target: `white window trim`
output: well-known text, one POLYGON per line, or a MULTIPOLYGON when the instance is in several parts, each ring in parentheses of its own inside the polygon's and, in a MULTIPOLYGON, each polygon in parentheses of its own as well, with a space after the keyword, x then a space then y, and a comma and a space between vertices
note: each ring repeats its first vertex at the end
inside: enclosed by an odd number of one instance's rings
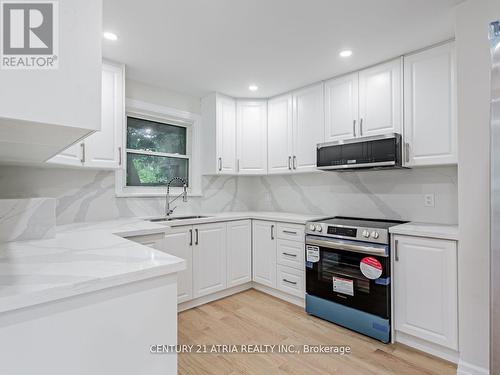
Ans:
MULTIPOLYGON (((190 112, 178 110, 173 108, 152 104, 137 100, 127 98, 124 124, 122 131, 121 148, 121 160, 123 160, 121 166, 115 173, 115 189, 117 197, 152 197, 165 196, 166 192, 166 187, 141 187, 137 186, 131 187, 126 187, 126 165, 127 167, 126 136, 127 116, 136 117, 154 121, 169 123, 186 127, 188 132, 188 143, 187 152, 190 153, 189 180, 190 185, 188 191, 188 196, 201 196, 201 173, 200 144, 200 134, 201 116, 190 112)), ((171 193, 175 195, 182 192, 182 188, 176 187, 171 187, 171 193)))

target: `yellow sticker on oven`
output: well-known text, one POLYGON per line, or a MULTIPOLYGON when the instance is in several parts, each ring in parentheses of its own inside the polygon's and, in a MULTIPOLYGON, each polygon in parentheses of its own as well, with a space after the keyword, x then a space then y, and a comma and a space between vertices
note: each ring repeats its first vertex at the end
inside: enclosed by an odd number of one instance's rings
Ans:
POLYGON ((333 291, 339 293, 354 296, 353 284, 353 280, 333 276, 333 291))

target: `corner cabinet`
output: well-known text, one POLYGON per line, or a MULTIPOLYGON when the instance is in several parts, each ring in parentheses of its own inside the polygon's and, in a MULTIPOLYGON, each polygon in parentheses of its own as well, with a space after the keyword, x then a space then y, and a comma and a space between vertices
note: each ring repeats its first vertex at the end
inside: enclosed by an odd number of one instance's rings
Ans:
POLYGON ((94 168, 99 169, 115 169, 119 167, 121 163, 121 153, 122 133, 124 130, 125 106, 125 77, 123 65, 106 62, 102 67, 102 81, 101 130, 94 133, 83 140, 79 143, 74 145, 63 151, 58 155, 48 160, 48 163, 70 166, 94 168))
POLYGON ((236 170, 239 175, 267 174, 267 101, 263 100, 238 100, 236 104, 236 151, 237 157, 236 170))
POLYGON ((394 250, 394 304, 396 340, 408 344, 412 337, 453 350, 458 350, 458 334, 457 247, 456 241, 411 236, 395 235, 393 240, 394 250), (398 339, 398 333, 406 334, 406 342, 398 339))
POLYGON ((406 141, 409 145, 409 166, 448 164, 457 164, 457 158, 456 78, 455 47, 453 43, 449 43, 404 57, 405 115, 405 135, 406 141))
POLYGON ((323 83, 299 89, 292 94, 271 99, 268 104, 269 115, 268 120, 268 174, 303 172, 316 171, 316 145, 324 141, 324 90, 323 83))

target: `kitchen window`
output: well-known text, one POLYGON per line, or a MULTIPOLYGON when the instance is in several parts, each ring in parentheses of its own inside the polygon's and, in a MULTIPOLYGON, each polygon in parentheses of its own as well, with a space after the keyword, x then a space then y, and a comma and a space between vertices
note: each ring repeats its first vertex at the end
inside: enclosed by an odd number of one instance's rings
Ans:
MULTIPOLYGON (((190 157, 187 152, 188 136, 187 127, 127 116, 126 152, 127 166, 126 186, 165 186, 172 177, 179 177, 187 181, 189 187, 189 173, 190 157)), ((183 186, 179 180, 173 182, 171 186, 183 186)))
MULTIPOLYGON (((163 196, 166 192, 167 182, 174 177, 180 177, 188 183, 188 195, 201 195, 201 176, 199 168, 198 155, 197 131, 200 120, 198 115, 133 100, 127 100, 127 110, 123 138, 122 167, 116 174, 116 196, 163 196)), ((171 192, 182 191, 182 181, 176 180, 171 183, 171 192)))

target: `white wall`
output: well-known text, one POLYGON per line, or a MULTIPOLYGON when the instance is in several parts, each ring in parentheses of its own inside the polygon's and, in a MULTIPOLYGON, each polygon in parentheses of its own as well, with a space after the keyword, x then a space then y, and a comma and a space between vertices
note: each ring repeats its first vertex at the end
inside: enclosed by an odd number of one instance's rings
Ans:
POLYGON ((199 98, 156 87, 132 80, 126 80, 126 97, 129 98, 143 101, 148 103, 165 106, 197 114, 201 114, 201 99, 199 98))
POLYGON ((490 205, 489 194, 489 151, 490 133, 489 129, 490 73, 490 59, 488 35, 488 26, 490 22, 500 18, 500 0, 470 0, 456 7, 456 28, 458 75, 458 108, 459 166, 458 175, 459 187, 458 192, 460 236, 458 256, 459 290, 460 352, 459 374, 485 374, 489 366, 489 214, 490 205))

